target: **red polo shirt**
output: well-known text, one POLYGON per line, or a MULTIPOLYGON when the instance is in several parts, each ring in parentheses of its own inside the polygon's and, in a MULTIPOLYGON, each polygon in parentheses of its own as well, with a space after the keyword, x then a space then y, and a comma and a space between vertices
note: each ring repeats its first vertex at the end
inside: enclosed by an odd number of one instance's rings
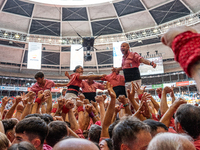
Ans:
POLYGON ((89 85, 88 80, 83 80, 81 85, 82 89, 82 93, 87 93, 96 92, 96 89, 99 89, 104 90, 104 85, 100 83, 94 82, 94 80, 92 84, 90 84, 89 85))
POLYGON ((125 86, 125 81, 124 76, 118 74, 118 75, 114 72, 110 74, 105 76, 102 80, 104 80, 110 82, 110 83, 113 87, 120 86, 125 86))
POLYGON ((32 91, 36 93, 36 95, 37 95, 39 91, 44 90, 42 91, 47 90, 51 90, 51 88, 55 86, 55 83, 51 80, 43 79, 45 80, 45 84, 44 87, 39 87, 38 83, 37 82, 31 87, 30 91, 32 91))
POLYGON ((127 54, 123 56, 122 61, 122 69, 134 68, 138 68, 140 64, 140 59, 142 58, 138 53, 134 52, 127 51, 129 52, 127 54))
POLYGON ((80 74, 79 73, 75 73, 70 75, 71 76, 70 83, 69 81, 68 86, 72 85, 75 86, 81 87, 81 82, 83 81, 79 79, 80 74))

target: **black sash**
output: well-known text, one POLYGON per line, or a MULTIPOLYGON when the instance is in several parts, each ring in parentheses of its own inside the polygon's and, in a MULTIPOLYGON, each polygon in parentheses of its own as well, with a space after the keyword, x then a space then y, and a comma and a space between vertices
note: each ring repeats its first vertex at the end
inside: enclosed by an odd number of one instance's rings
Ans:
POLYGON ((131 82, 132 81, 141 79, 140 73, 138 68, 136 67, 137 68, 133 68, 123 69, 124 76, 125 78, 125 82, 131 82))
POLYGON ((117 97, 120 95, 125 95, 125 97, 127 97, 126 94, 125 86, 116 86, 114 87, 113 88, 114 92, 115 90, 116 96, 117 97))
POLYGON ((70 85, 68 88, 67 92, 65 93, 73 93, 77 95, 78 95, 79 89, 79 87, 78 86, 70 85))
POLYGON ((88 99, 89 101, 93 100, 92 101, 96 102, 95 98, 96 94, 96 92, 86 92, 88 93, 83 93, 86 99, 88 99))

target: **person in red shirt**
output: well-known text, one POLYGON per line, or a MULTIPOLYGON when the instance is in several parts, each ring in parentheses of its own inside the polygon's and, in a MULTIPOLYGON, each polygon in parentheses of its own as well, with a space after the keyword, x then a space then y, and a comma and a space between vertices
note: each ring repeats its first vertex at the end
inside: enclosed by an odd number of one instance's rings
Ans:
POLYGON ((104 85, 100 83, 93 81, 95 80, 89 79, 85 79, 87 80, 83 80, 81 85, 82 91, 83 95, 84 93, 85 98, 90 100, 91 102, 91 100, 95 102, 96 101, 95 98, 96 94, 96 90, 99 89, 104 90, 104 85))
POLYGON ((79 65, 75 67, 74 72, 76 73, 69 75, 68 72, 65 72, 65 74, 70 80, 70 82, 68 84, 68 89, 65 96, 66 99, 71 98, 76 98, 78 94, 79 90, 80 86, 81 88, 82 81, 83 79, 94 80, 99 80, 106 75, 83 75, 83 70, 82 66, 79 65))
POLYGON ((124 76, 120 75, 119 72, 120 71, 114 71, 110 74, 105 76, 102 80, 110 82, 110 83, 113 87, 114 92, 115 90, 116 96, 117 97, 120 95, 125 95, 127 98, 126 94, 125 85, 125 81, 124 76))
POLYGON ((31 88, 30 90, 36 93, 36 96, 38 92, 42 90, 43 91, 47 90, 51 90, 52 87, 61 87, 69 85, 67 83, 61 84, 63 83, 54 83, 52 80, 44 79, 44 75, 43 72, 39 72, 35 74, 35 78, 37 81, 31 88))
POLYGON ((127 89, 131 90, 131 81, 135 82, 139 84, 140 87, 141 85, 141 78, 140 73, 138 68, 141 62, 147 65, 151 65, 154 69, 156 66, 156 64, 152 61, 151 63, 150 61, 145 59, 138 54, 139 53, 134 52, 130 52, 129 48, 130 48, 129 44, 125 42, 124 41, 121 45, 121 51, 123 55, 122 62, 122 67, 117 68, 113 68, 113 71, 118 71, 123 70, 124 75, 126 84, 125 83, 126 90, 127 92, 127 89))

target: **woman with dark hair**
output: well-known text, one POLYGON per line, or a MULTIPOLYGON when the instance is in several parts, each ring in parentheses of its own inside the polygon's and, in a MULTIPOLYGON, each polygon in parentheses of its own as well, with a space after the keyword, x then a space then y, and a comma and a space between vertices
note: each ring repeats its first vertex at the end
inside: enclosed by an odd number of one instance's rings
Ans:
POLYGON ((19 143, 13 144, 10 148, 9 146, 8 150, 36 150, 36 148, 30 143, 26 141, 24 141, 19 143))
POLYGON ((82 80, 85 79, 95 80, 99 80, 103 77, 107 75, 83 75, 83 70, 82 66, 79 65, 75 67, 74 72, 76 73, 69 75, 69 74, 66 70, 65 75, 66 76, 70 79, 70 80, 68 84, 68 89, 65 96, 66 99, 71 98, 76 98, 78 94, 79 90, 79 89, 81 86, 82 80))
POLYGON ((108 138, 109 139, 103 139, 99 144, 101 150, 113 150, 112 140, 108 138))

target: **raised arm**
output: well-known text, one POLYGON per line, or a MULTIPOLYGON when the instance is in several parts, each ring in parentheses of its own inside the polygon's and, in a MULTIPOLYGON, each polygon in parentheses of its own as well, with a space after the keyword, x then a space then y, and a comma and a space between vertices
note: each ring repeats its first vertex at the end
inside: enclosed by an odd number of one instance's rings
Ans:
POLYGON ((44 96, 45 100, 47 103, 46 113, 49 114, 51 113, 52 107, 52 95, 50 90, 45 90, 44 92, 44 96))
POLYGON ((37 111, 41 102, 41 100, 42 102, 44 98, 44 94, 42 90, 38 92, 38 96, 37 99, 36 99, 34 104, 32 108, 31 114, 33 114, 37 113, 37 111))
POLYGON ((81 100, 77 100, 76 103, 76 104, 78 111, 78 120, 79 130, 80 128, 83 132, 84 129, 85 121, 86 121, 84 115, 83 102, 81 100))
POLYGON ((172 91, 172 89, 170 87, 166 86, 163 90, 162 92, 160 106, 161 115, 165 115, 163 114, 168 110, 167 99, 167 95, 166 97, 167 93, 173 92, 172 91))
POLYGON ((25 116, 31 113, 32 105, 34 100, 35 94, 34 92, 30 91, 29 90, 28 97, 28 101, 24 110, 21 116, 21 120, 25 118, 25 116))
POLYGON ((95 80, 99 80, 105 76, 107 75, 80 75, 79 78, 80 80, 87 79, 95 80))
POLYGON ((150 65, 154 68, 156 68, 156 62, 155 64, 152 60, 152 62, 146 59, 142 58, 140 59, 140 63, 143 63, 147 65, 150 65))
POLYGON ((132 115, 131 111, 129 107, 128 99, 123 95, 120 95, 118 99, 118 101, 122 103, 124 108, 125 108, 125 114, 128 115, 132 115))
POLYGON ((127 90, 128 96, 128 98, 135 110, 137 111, 139 107, 139 105, 135 99, 134 96, 135 98, 135 86, 133 82, 131 82, 132 86, 131 91, 129 89, 127 90))
POLYGON ((103 96, 96 96, 95 99, 99 105, 100 109, 100 121, 103 122, 103 119, 105 115, 104 101, 104 100, 103 96))
POLYGON ((2 100, 1 113, 3 117, 3 113, 6 105, 10 99, 10 97, 9 99, 6 95, 5 98, 4 96, 2 100))
POLYGON ((181 98, 178 99, 174 101, 174 102, 166 112, 163 116, 160 121, 161 122, 167 126, 168 127, 169 127, 171 119, 173 115, 178 108, 181 104, 186 104, 187 102, 187 101, 181 98))
POLYGON ((7 113, 5 117, 5 119, 9 119, 12 118, 14 112, 16 108, 20 101, 21 103, 22 99, 20 96, 16 96, 16 98, 15 102, 7 113))
POLYGON ((108 129, 112 121, 112 119, 115 109, 116 95, 112 87, 108 81, 107 83, 107 87, 109 94, 111 98, 111 100, 106 112, 103 120, 102 125, 101 137, 106 137, 110 138, 109 137, 108 129))

